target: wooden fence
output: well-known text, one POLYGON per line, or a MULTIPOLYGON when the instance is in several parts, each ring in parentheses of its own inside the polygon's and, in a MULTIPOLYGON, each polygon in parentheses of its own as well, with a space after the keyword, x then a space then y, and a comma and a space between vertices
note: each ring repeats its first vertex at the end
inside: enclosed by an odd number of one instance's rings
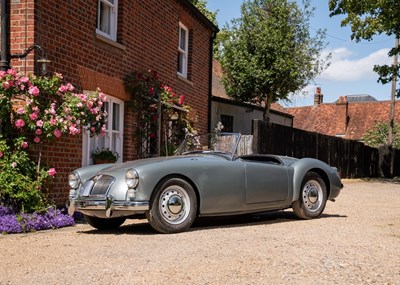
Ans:
MULTIPOLYGON (((383 177, 390 177, 390 153, 387 148, 378 149, 369 147, 360 142, 306 131, 276 124, 267 123, 263 121, 255 120, 253 122, 253 152, 258 153, 266 153, 284 155, 300 158, 307 157, 316 158, 323 161, 332 166, 337 167, 343 178, 383 177)), ((400 150, 395 151, 394 172, 394 176, 400 176, 400 150)))

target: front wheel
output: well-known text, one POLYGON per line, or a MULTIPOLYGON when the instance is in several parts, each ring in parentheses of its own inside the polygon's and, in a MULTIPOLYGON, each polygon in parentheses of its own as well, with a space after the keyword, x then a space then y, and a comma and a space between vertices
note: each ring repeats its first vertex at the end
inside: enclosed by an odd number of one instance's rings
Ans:
POLYGON ((85 220, 93 227, 100 230, 109 230, 118 228, 121 225, 125 222, 126 218, 122 217, 114 218, 101 218, 90 216, 84 215, 85 220))
POLYGON ((154 196, 152 197, 150 210, 146 212, 146 216, 151 226, 157 231, 163 233, 176 233, 185 231, 192 225, 197 214, 197 203, 196 194, 192 186, 185 180, 178 178, 170 178, 163 181, 156 187, 154 196))
POLYGON ((319 217, 322 213, 325 207, 327 199, 327 191, 325 183, 319 174, 311 171, 305 175, 301 185, 301 191, 298 200, 293 203, 292 206, 293 210, 297 217, 304 219, 310 219, 319 217))

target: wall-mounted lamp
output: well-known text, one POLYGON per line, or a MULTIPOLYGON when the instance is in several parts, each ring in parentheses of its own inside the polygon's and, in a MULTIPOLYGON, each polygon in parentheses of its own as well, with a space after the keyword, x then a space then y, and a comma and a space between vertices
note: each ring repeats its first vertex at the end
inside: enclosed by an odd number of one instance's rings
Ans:
POLYGON ((51 62, 50 60, 46 59, 44 51, 42 47, 36 44, 35 44, 31 46, 23 53, 19 54, 11 54, 10 57, 13 58, 20 58, 18 59, 25 58, 32 50, 37 49, 41 51, 41 57, 36 62, 40 63, 41 65, 41 73, 42 75, 46 75, 47 73, 47 64, 51 62))

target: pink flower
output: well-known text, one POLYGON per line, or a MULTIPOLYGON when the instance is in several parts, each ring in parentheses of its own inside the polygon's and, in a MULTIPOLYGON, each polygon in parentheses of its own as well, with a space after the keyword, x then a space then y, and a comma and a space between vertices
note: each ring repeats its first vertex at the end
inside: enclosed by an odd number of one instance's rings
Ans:
POLYGON ((68 91, 68 87, 64 85, 61 85, 58 90, 60 92, 64 93, 68 91))
POLYGON ((150 133, 150 135, 149 135, 151 139, 155 138, 156 137, 154 133, 150 133))
POLYGON ((20 82, 25 83, 29 82, 29 78, 26 76, 24 76, 20 78, 20 82))
POLYGON ((52 118, 50 119, 50 123, 52 126, 56 125, 56 119, 52 118))
POLYGON ((16 162, 12 162, 11 165, 12 168, 14 168, 18 165, 17 164, 16 162))
POLYGON ((54 132, 53 131, 55 137, 57 138, 61 137, 62 133, 59 129, 55 129, 54 132))
POLYGON ((35 86, 30 86, 28 92, 29 94, 34 96, 38 96, 40 92, 39 88, 35 86))
POLYGON ((66 87, 67 87, 68 90, 72 92, 73 90, 74 92, 75 88, 71 83, 67 83, 66 87))
POLYGON ((179 98, 178 104, 181 105, 183 105, 185 101, 185 96, 183 95, 182 94, 179 98))
POLYGON ((23 119, 19 119, 15 122, 15 126, 19 129, 23 128, 25 125, 25 121, 23 119))
POLYGON ((75 135, 79 133, 80 133, 79 129, 75 127, 77 126, 73 125, 69 127, 69 132, 71 135, 75 135))
POLYGON ((31 113, 29 116, 31 120, 37 120, 38 118, 38 113, 34 112, 35 113, 31 113))
POLYGON ((49 175, 53 177, 55 176, 57 172, 56 172, 55 168, 51 168, 47 171, 48 175, 49 175))
POLYGON ((25 149, 28 148, 28 142, 22 142, 21 145, 21 147, 25 149))
POLYGON ((40 143, 40 141, 41 141, 39 137, 35 137, 34 140, 35 143, 40 143))
POLYGON ((154 95, 155 91, 153 86, 152 85, 149 89, 148 95, 149 94, 150 95, 154 95))
POLYGON ((42 134, 42 130, 40 129, 36 129, 35 134, 39 136, 40 135, 42 134))
POLYGON ((39 120, 36 122, 36 126, 40 128, 43 126, 43 121, 41 120, 39 120))
POLYGON ((0 151, 0 158, 4 156, 3 152, 0 151))
POLYGON ((80 102, 78 103, 77 104, 76 106, 79 108, 82 108, 83 104, 80 102))
POLYGON ((24 108, 22 107, 20 108, 18 108, 16 112, 17 112, 17 114, 21 115, 25 113, 26 112, 24 108))
POLYGON ((8 88, 9 90, 10 85, 11 84, 7 81, 5 81, 2 85, 3 88, 7 90, 8 88))

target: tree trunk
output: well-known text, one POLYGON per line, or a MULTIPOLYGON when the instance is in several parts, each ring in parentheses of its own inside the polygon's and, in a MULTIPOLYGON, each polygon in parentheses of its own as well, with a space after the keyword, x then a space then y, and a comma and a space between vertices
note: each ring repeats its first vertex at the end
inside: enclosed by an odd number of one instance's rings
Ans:
POLYGON ((270 119, 270 109, 273 99, 273 98, 272 94, 270 94, 266 97, 265 104, 263 115, 263 120, 269 123, 270 119))

